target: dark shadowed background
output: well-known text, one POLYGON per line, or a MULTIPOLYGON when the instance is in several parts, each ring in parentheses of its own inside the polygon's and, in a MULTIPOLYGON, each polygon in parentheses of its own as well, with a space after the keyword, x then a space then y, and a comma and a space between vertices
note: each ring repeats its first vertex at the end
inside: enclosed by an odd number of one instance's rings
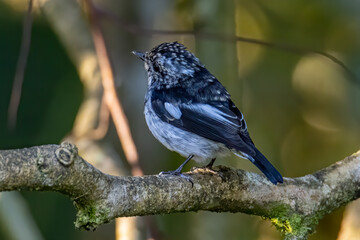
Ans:
MULTIPOLYGON (((178 41, 186 45, 227 88, 236 104, 245 116, 251 136, 257 146, 285 177, 298 177, 323 168, 359 150, 360 136, 360 2, 351 0, 335 1, 323 0, 263 1, 180 0, 174 1, 158 0, 154 1, 140 0, 95 1, 97 6, 109 10, 129 23, 149 29, 166 30, 192 30, 200 33, 207 32, 255 38, 278 44, 327 52, 335 56, 345 63, 358 78, 353 80, 341 67, 324 57, 313 53, 297 53, 240 42, 216 41, 202 37, 178 35, 156 35, 134 34, 120 27, 115 21, 104 19, 101 23, 114 72, 117 91, 125 110, 139 154, 140 163, 146 174, 153 174, 166 170, 174 169, 184 160, 181 156, 168 150, 155 140, 147 128, 143 115, 143 101, 147 84, 142 62, 131 54, 131 50, 146 51, 160 43, 168 41, 178 41)), ((84 94, 78 71, 36 1, 34 3, 34 18, 30 51, 25 73, 22 93, 18 112, 16 128, 12 130, 7 127, 8 107, 21 44, 23 19, 27 6, 27 1, 0 0, 0 149, 20 148, 43 144, 60 143, 71 130, 84 94)), ((272 227, 269 220, 243 214, 197 212, 173 214, 155 217, 157 227, 165 239, 256 239, 261 240, 280 239, 280 235, 272 227)), ((61 194, 45 192, 21 192, 23 204, 36 224, 32 227, 39 230, 44 239, 114 239, 114 222, 103 226, 94 232, 85 232, 74 229, 75 211, 70 200, 61 194)), ((339 231, 344 208, 324 217, 311 239, 336 239, 339 231)), ((235 157, 230 157, 214 163, 259 172, 249 162, 235 157)), ((113 124, 102 141, 110 143, 122 157, 122 150, 113 124)), ((6 215, 0 214, 0 239, 15 239, 8 230, 6 215)), ((4 201, 6 193, 1 193, 0 201, 4 201)), ((29 214, 20 211, 12 214, 29 214)), ((195 163, 191 163, 187 170, 195 163)))

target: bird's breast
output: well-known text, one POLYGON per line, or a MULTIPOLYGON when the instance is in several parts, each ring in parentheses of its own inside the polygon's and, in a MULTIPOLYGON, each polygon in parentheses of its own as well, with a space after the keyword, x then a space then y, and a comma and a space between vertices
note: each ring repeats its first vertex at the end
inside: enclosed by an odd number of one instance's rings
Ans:
POLYGON ((229 149, 223 144, 205 138, 198 135, 185 130, 181 129, 161 120, 153 110, 151 104, 151 102, 148 97, 145 102, 145 107, 144 111, 145 117, 146 122, 150 130, 156 139, 169 149, 178 153, 185 157, 189 156, 190 154, 194 154, 194 159, 198 162, 205 162, 209 159, 226 155, 230 153, 229 149))

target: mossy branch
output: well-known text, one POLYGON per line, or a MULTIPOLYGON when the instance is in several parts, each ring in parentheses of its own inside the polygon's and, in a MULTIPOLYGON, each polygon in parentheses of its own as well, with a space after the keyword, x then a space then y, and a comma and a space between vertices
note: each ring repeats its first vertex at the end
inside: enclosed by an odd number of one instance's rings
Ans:
POLYGON ((59 145, 46 145, 14 150, 0 150, 0 191, 34 190, 39 191, 53 191, 60 192, 68 196, 73 200, 78 211, 76 223, 76 227, 90 230, 94 229, 99 225, 110 221, 117 217, 138 216, 203 210, 221 212, 241 212, 249 214, 258 215, 271 220, 275 226, 285 234, 285 239, 307 239, 308 235, 314 231, 319 219, 343 205, 360 197, 360 152, 352 155, 337 163, 315 173, 298 178, 285 178, 283 184, 273 185, 264 176, 242 170, 235 170, 220 166, 215 168, 216 173, 200 169, 188 173, 193 180, 194 185, 181 178, 164 175, 155 175, 140 177, 116 177, 102 173, 80 157, 75 146, 69 143, 63 143, 59 145))

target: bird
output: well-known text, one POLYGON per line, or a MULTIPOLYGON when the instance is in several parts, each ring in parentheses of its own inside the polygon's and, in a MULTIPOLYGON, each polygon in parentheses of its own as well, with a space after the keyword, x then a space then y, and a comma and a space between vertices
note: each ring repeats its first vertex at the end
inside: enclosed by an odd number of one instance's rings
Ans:
POLYGON ((211 169, 216 159, 232 153, 239 157, 250 160, 273 184, 283 183, 283 177, 259 150, 255 146, 249 134, 246 122, 243 115, 231 99, 228 92, 215 76, 211 74, 195 55, 189 51, 183 44, 176 42, 165 42, 146 52, 133 51, 132 53, 144 62, 144 67, 147 73, 148 85, 144 103, 144 113, 146 122, 154 137, 170 150, 178 153, 187 158, 176 170, 160 173, 180 176, 189 180, 189 177, 181 173, 183 167, 192 159, 199 163, 210 161, 206 167, 211 169))

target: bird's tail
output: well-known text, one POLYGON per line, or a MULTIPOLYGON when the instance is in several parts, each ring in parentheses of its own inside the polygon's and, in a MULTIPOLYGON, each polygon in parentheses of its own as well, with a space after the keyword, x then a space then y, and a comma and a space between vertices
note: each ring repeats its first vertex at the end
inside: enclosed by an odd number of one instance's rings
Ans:
POLYGON ((252 158, 254 159, 253 164, 257 166, 272 183, 276 185, 278 183, 283 183, 283 178, 281 175, 275 168, 259 150, 255 148, 256 155, 252 158))
POLYGON ((267 159, 258 149, 254 148, 256 155, 254 156, 250 156, 246 154, 240 154, 244 156, 239 156, 241 155, 234 153, 238 156, 242 157, 246 156, 255 166, 259 168, 264 175, 274 184, 276 185, 278 183, 283 183, 283 178, 281 175, 275 168, 267 159))

